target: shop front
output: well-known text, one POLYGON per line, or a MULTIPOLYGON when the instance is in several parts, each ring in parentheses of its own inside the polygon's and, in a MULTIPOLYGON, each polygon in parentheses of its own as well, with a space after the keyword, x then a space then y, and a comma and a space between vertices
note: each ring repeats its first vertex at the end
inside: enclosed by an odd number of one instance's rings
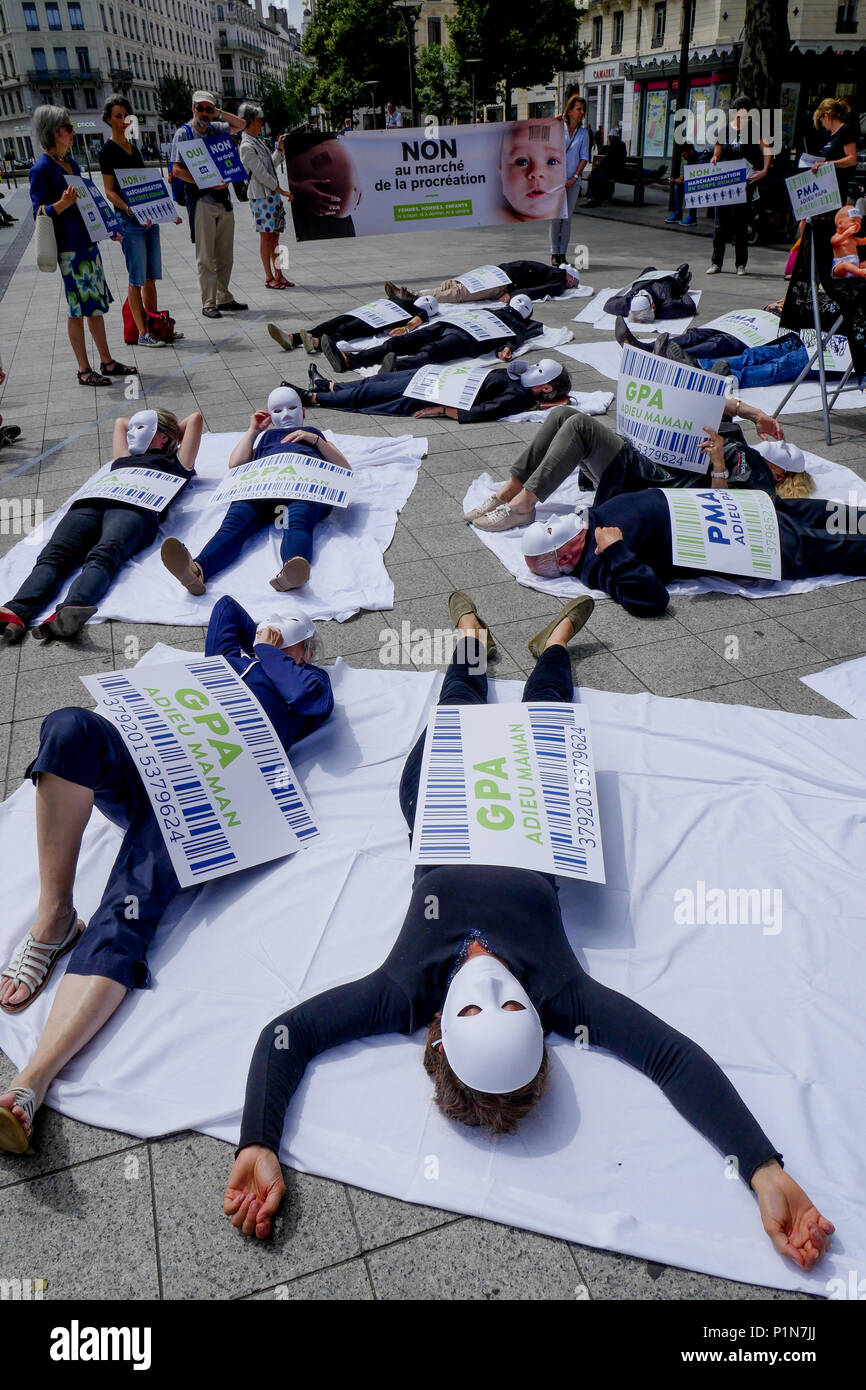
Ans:
POLYGON ((587 125, 596 138, 596 145, 600 148, 613 127, 620 126, 624 139, 628 140, 628 130, 626 125, 624 63, 607 60, 607 62, 589 63, 582 74, 581 93, 587 100, 587 125))

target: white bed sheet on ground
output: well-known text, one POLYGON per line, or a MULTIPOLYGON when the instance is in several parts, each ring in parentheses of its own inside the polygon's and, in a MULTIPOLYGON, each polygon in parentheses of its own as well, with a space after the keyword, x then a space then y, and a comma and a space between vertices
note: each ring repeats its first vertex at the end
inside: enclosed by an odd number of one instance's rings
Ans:
MULTIPOLYGON (((558 348, 563 354, 592 368, 615 381, 618 377, 622 350, 616 342, 578 343, 558 348)), ((820 384, 816 379, 798 386, 781 417, 783 421, 790 414, 806 413, 821 410, 820 384)), ((739 394, 745 402, 770 414, 774 412, 790 388, 791 383, 781 385, 744 389, 739 394)), ((834 405, 833 410, 863 409, 866 405, 866 391, 858 389, 849 383, 834 405)), ((828 378, 828 397, 832 395, 841 378, 828 378)), ((647 325, 634 325, 638 337, 647 325)))
MULTIPOLYGON (((169 535, 179 536, 195 556, 220 525, 227 508, 202 504, 225 476, 232 448, 242 436, 239 432, 204 434, 196 467, 196 478, 171 508, 153 545, 132 559, 119 574, 92 621, 118 620, 179 625, 205 625, 214 604, 223 594, 231 594, 254 616, 279 610, 283 602, 315 619, 344 621, 360 610, 381 610, 393 607, 394 586, 385 566, 384 553, 393 538, 397 516, 410 495, 427 448, 427 438, 406 435, 382 438, 324 433, 344 453, 354 470, 352 501, 347 509, 336 509, 315 529, 312 577, 303 589, 286 596, 275 593, 268 582, 281 569, 279 550, 280 532, 271 525, 245 546, 238 560, 208 583, 206 595, 193 598, 166 569, 160 559, 160 544, 169 535)), ((40 548, 25 539, 0 559, 0 594, 4 601, 13 595, 34 564, 40 548)), ((44 522, 43 536, 46 541, 68 508, 68 502, 44 522)), ((107 463, 94 477, 109 471, 107 463)), ((44 612, 53 611, 54 599, 44 612)))
MULTIPOLYGON (((515 358, 530 352, 556 348, 562 349, 564 344, 571 342, 574 336, 571 330, 563 327, 555 328, 547 326, 543 333, 529 340, 512 354, 515 358)), ((454 365, 458 362, 470 365, 499 365, 500 360, 495 353, 489 353, 481 357, 462 359, 456 359, 454 365)), ((381 365, 377 364, 372 366, 358 368, 359 375, 366 377, 378 374, 381 365)))
MULTIPOLYGON (((677 580, 668 587, 672 594, 685 595, 713 590, 755 599, 805 592, 839 583, 852 582, 858 576, 844 575, 826 575, 794 580, 769 581, 696 575, 694 579, 677 580)), ((573 576, 563 575, 553 579, 540 579, 527 569, 522 550, 522 529, 498 533, 485 532, 473 527, 477 535, 521 585, 567 598, 588 592, 586 586, 573 576)), ((804 451, 807 468, 816 480, 816 497, 833 499, 848 504, 866 505, 866 483, 845 466, 804 451)), ((553 516, 572 514, 577 506, 592 506, 594 493, 580 490, 576 471, 536 510, 536 520, 546 520, 553 516)), ((471 483, 463 499, 464 512, 482 504, 504 480, 485 473, 471 483)), ((609 597, 602 591, 591 591, 597 599, 609 597)))
MULTIPOLYGON (((569 396, 570 404, 587 415, 594 415, 605 414, 614 398, 613 393, 601 391, 591 392, 570 391, 569 396)), ((508 422, 541 422, 545 419, 548 412, 544 410, 528 410, 501 418, 508 422)))
MULTIPOLYGON (((610 297, 617 293, 617 287, 601 289, 586 307, 574 317, 574 321, 589 324, 599 330, 613 332, 616 316, 604 311, 604 305, 610 297)), ((650 333, 666 333, 674 335, 684 332, 691 325, 694 315, 689 315, 685 317, 673 319, 657 319, 649 323, 637 321, 630 318, 626 320, 629 327, 635 334, 650 333)), ((689 290, 690 295, 698 310, 702 292, 689 290)))
POLYGON ((866 657, 861 657, 854 660, 837 664, 817 673, 801 677, 801 681, 857 719, 866 719, 866 657))
MULTIPOLYGON (((421 1063, 424 1033, 367 1039, 330 1051, 311 1066, 289 1110, 280 1156, 292 1166, 390 1195, 725 1277, 824 1294, 828 1280, 866 1263, 866 1212, 862 1184, 864 930, 866 830, 861 811, 866 725, 738 707, 672 699, 586 690, 599 782, 608 886, 562 883, 561 898, 568 937, 591 976, 623 991, 697 1041, 721 1064, 803 1187, 837 1227, 836 1250, 809 1276, 776 1254, 761 1227, 755 1200, 742 1182, 726 1180, 724 1158, 681 1118, 649 1080, 609 1056, 551 1035, 551 1078, 543 1103, 513 1136, 496 1139, 445 1121, 436 1111, 421 1063), (784 886, 782 930, 771 935, 756 925, 675 925, 674 893, 701 882, 726 888, 784 886), (431 1179, 427 1155, 438 1159, 438 1177, 431 1179)), ((127 998, 112 1023, 68 1066, 48 1102, 76 1119, 146 1137, 190 1127, 236 1144, 249 1056, 262 1026, 293 1003, 379 966, 400 929, 412 873, 396 794, 403 761, 436 695, 436 675, 358 670, 335 666, 336 716, 291 755, 323 828, 322 838, 290 859, 184 894, 170 907, 150 957, 156 987, 127 998)), ((5 960, 26 928, 37 890, 33 790, 27 783, 1 810, 8 910, 0 923, 0 952, 5 960)), ((85 837, 75 903, 86 918, 93 911, 117 846, 119 832, 96 816, 85 837)), ((0 1015, 0 1044, 17 1065, 32 1051, 56 988, 54 984, 21 1016, 0 1015)), ((493 682, 493 700, 518 700, 520 682, 493 682)))

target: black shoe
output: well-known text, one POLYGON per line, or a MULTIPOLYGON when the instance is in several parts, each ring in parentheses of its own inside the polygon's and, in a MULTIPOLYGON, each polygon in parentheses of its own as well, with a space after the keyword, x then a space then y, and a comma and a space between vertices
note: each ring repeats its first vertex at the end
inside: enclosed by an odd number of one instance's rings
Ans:
POLYGON ((624 347, 626 345, 647 351, 654 351, 651 343, 639 340, 630 330, 623 316, 617 316, 615 320, 615 336, 617 343, 624 347))
POLYGON ((211 307, 212 308, 204 308, 202 311, 203 316, 212 319, 220 319, 222 315, 219 309, 211 307))
POLYGON ((21 427, 15 426, 4 426, 0 428, 0 448, 7 446, 11 446, 21 435, 21 427))
POLYGON ((308 377, 310 390, 316 393, 329 392, 332 383, 330 379, 320 372, 315 363, 310 363, 308 370, 308 377))
POLYGON ((304 388, 291 382, 284 380, 280 382, 280 386, 294 390, 298 396, 302 405, 306 408, 312 406, 311 396, 311 392, 304 388))
POLYGON ((89 618, 93 616, 97 610, 95 605, 82 606, 78 605, 69 605, 58 610, 54 616, 54 636, 67 640, 75 638, 89 618))
POLYGON ((698 367, 697 360, 676 343, 673 339, 668 339, 665 345, 664 352, 659 354, 665 356, 669 359, 694 368, 698 367))
POLYGON ((335 372, 342 375, 348 368, 347 363, 343 355, 329 336, 323 335, 320 340, 320 349, 335 372))
POLYGON ((715 361, 710 369, 712 373, 727 377, 733 375, 728 359, 721 358, 715 361))
POLYGON ((385 294, 389 299, 396 300, 414 299, 416 297, 413 291, 406 286, 400 287, 393 282, 387 281, 384 285, 385 294))
POLYGON ((657 335, 655 343, 652 350, 654 354, 663 357, 667 357, 667 351, 670 335, 666 333, 661 333, 657 335))
POLYGON ((239 311, 244 311, 248 309, 248 304, 239 302, 233 299, 218 306, 219 310, 232 312, 239 311))
POLYGON ((388 352, 382 360, 380 368, 381 372, 389 373, 395 371, 397 367, 397 354, 393 350, 388 352))

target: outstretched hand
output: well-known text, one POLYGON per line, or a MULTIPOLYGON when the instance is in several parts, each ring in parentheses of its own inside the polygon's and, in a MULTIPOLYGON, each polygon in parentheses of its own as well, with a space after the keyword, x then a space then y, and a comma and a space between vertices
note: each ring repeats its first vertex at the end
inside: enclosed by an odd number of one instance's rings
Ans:
POLYGON ((224 1213, 231 1217, 232 1225, 247 1235, 254 1235, 259 1239, 265 1239, 271 1232, 271 1221, 280 1205, 286 1189, 277 1155, 270 1149, 255 1144, 242 1149, 233 1166, 224 1195, 224 1213))
POLYGON ((807 1271, 812 1269, 827 1251, 835 1227, 829 1220, 822 1216, 804 1191, 778 1163, 773 1162, 758 1169, 752 1178, 751 1184, 757 1195, 763 1226, 779 1253, 789 1258, 800 1268, 807 1271))
POLYGON ((778 420, 768 415, 764 411, 759 410, 754 422, 757 433, 762 440, 777 440, 784 441, 784 435, 782 427, 778 420))

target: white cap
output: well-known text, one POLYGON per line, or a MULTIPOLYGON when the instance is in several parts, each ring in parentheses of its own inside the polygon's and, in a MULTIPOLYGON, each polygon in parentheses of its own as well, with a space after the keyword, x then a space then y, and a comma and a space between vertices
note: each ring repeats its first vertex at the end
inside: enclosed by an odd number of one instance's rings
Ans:
POLYGON ((511 298, 508 307, 514 310, 525 319, 531 318, 533 308, 533 304, 530 298, 524 294, 518 294, 511 298))
POLYGON ((628 317, 633 320, 640 322, 652 322, 655 317, 655 309, 653 300, 647 291, 639 291, 631 301, 628 317))
POLYGON ((797 473, 806 471, 806 463, 804 453, 798 446, 786 441, 771 440, 759 443, 753 447, 770 463, 789 472, 797 473))
POLYGON ((193 92, 192 100, 193 105, 208 102, 218 109, 218 102, 215 96, 209 91, 201 89, 193 92))
POLYGON ((563 371, 562 365, 553 359, 541 359, 538 363, 530 364, 522 360, 518 360, 510 363, 507 369, 510 375, 521 380, 522 385, 528 388, 549 384, 557 378, 563 371))
POLYGON ((426 311, 431 317, 439 312, 439 302, 433 295, 421 295, 414 302, 414 307, 426 311))
POLYGON ((475 1091, 493 1094, 510 1094, 531 1082, 541 1066, 544 1048, 543 1031, 538 1013, 522 985, 500 960, 485 954, 470 957, 454 976, 446 992, 441 1019, 442 1044, 448 1063, 461 1082, 475 1091), (480 1012, 460 1017, 461 1011, 473 1005, 480 1012), (505 1009, 504 1005, 510 1002, 521 1004, 520 1009, 505 1009))
POLYGON ((557 550, 582 532, 586 524, 584 518, 576 514, 552 518, 549 522, 537 521, 525 529, 522 540, 522 547, 524 555, 529 557, 541 555, 557 550))
POLYGON ((282 637, 282 647, 285 648, 309 639, 314 635, 314 625, 311 619, 304 613, 287 614, 281 615, 274 614, 260 622, 256 630, 256 637, 265 627, 272 627, 278 629, 282 637))

